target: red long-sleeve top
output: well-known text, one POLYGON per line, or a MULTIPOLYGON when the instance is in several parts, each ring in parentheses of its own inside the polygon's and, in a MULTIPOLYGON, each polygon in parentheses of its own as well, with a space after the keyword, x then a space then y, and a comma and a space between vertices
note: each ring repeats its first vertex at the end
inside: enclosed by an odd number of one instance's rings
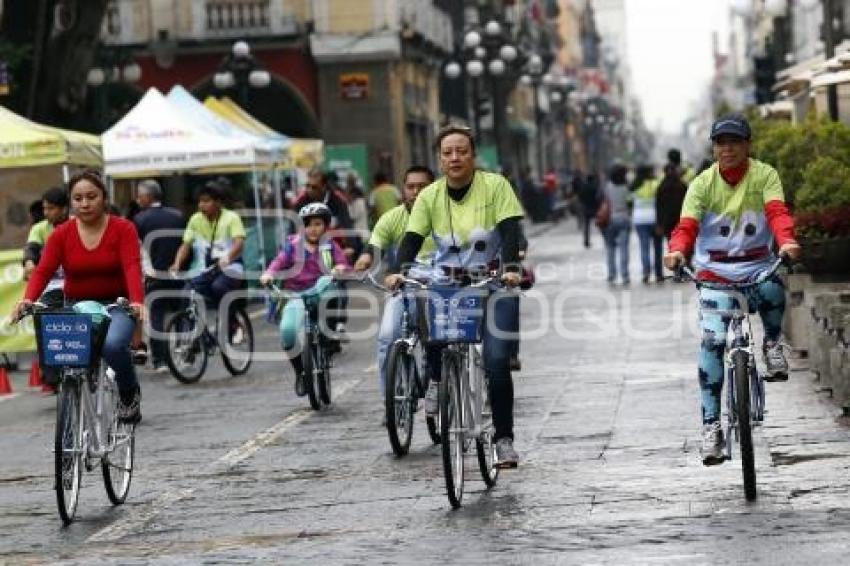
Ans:
POLYGON ((61 266, 65 272, 64 293, 67 298, 73 300, 102 300, 111 301, 121 296, 129 298, 131 303, 142 303, 144 299, 139 241, 136 229, 132 222, 116 216, 109 216, 107 226, 98 245, 90 250, 84 246, 79 234, 76 219, 72 219, 57 227, 48 239, 42 256, 26 288, 25 298, 34 301, 40 296, 54 272, 61 266))

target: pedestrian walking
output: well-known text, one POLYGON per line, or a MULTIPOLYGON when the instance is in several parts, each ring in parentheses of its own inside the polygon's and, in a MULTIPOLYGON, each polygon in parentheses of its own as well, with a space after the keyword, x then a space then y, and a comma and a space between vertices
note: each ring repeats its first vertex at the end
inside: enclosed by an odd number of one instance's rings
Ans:
POLYGON ((650 275, 653 271, 658 284, 663 282, 662 250, 663 239, 657 229, 656 198, 659 182, 655 177, 653 167, 649 165, 644 165, 639 168, 638 177, 643 180, 636 186, 632 196, 633 205, 632 210, 632 223, 638 237, 642 270, 642 280, 644 284, 648 284, 650 280, 650 275))
POLYGON ((164 206, 162 202, 163 194, 160 184, 156 180, 148 179, 140 182, 137 187, 136 200, 140 211, 131 219, 135 225, 142 243, 143 268, 146 298, 146 307, 149 312, 151 357, 154 371, 160 374, 168 371, 165 363, 167 351, 167 343, 164 337, 166 315, 181 309, 182 303, 178 293, 184 288, 184 282, 168 276, 167 271, 181 244, 186 222, 183 213, 176 208, 164 206))
POLYGON ((629 204, 630 196, 626 178, 627 170, 625 166, 617 164, 613 166, 610 172, 608 181, 603 190, 603 197, 609 210, 610 218, 607 224, 602 230, 606 248, 607 262, 607 279, 610 284, 615 284, 619 272, 623 285, 627 286, 630 282, 629 269, 629 241, 631 226, 629 204))
POLYGON ((657 225, 661 236, 669 240, 674 229, 679 220, 684 199, 688 188, 682 180, 677 167, 671 164, 665 166, 663 179, 659 183, 655 201, 657 225))
POLYGON ((583 228, 584 248, 591 248, 590 233, 590 228, 593 220, 598 210, 602 197, 599 187, 598 177, 594 174, 589 174, 584 179, 578 178, 577 187, 577 195, 579 207, 579 213, 583 228))
POLYGON ((357 177, 354 173, 348 173, 344 190, 348 203, 348 209, 352 224, 352 228, 356 231, 358 235, 355 247, 355 256, 358 257, 362 252, 363 246, 362 241, 369 236, 369 216, 367 204, 365 196, 358 182, 357 177))

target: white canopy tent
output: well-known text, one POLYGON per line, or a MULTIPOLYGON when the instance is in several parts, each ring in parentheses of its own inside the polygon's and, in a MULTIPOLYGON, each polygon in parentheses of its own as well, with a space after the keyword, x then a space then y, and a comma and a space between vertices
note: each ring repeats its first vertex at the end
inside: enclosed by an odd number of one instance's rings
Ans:
MULTIPOLYGON (((222 135, 194 116, 187 116, 185 111, 174 104, 155 88, 150 88, 138 103, 119 121, 102 135, 102 142, 105 174, 114 178, 136 178, 148 176, 162 176, 171 173, 203 174, 233 171, 253 171, 256 180, 256 167, 271 167, 273 160, 272 154, 259 138, 243 135, 222 135)), ((265 255, 260 234, 260 259, 265 264, 265 255)), ((258 230, 262 230, 259 210, 257 210, 258 230)), ((259 206, 257 187, 254 183, 255 200, 259 206)))

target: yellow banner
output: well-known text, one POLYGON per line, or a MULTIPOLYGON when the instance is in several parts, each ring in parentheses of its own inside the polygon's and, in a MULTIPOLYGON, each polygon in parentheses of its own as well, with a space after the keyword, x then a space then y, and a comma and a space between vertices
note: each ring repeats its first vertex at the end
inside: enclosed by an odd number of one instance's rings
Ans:
POLYGON ((23 279, 22 252, 17 250, 0 251, 0 352, 5 353, 31 351, 35 351, 36 345, 31 317, 16 325, 9 325, 8 320, 11 311, 15 304, 23 295, 25 284, 23 279))

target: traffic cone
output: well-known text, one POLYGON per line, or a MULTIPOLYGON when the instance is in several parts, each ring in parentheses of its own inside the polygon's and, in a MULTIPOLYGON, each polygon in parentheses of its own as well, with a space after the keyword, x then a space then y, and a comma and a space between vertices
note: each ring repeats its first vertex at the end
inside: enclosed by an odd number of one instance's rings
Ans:
POLYGON ((5 395, 12 394, 12 388, 7 369, 4 367, 0 366, 0 395, 5 395))
POLYGON ((32 361, 31 368, 28 385, 32 388, 37 388, 43 385, 42 377, 38 359, 33 359, 32 361))

